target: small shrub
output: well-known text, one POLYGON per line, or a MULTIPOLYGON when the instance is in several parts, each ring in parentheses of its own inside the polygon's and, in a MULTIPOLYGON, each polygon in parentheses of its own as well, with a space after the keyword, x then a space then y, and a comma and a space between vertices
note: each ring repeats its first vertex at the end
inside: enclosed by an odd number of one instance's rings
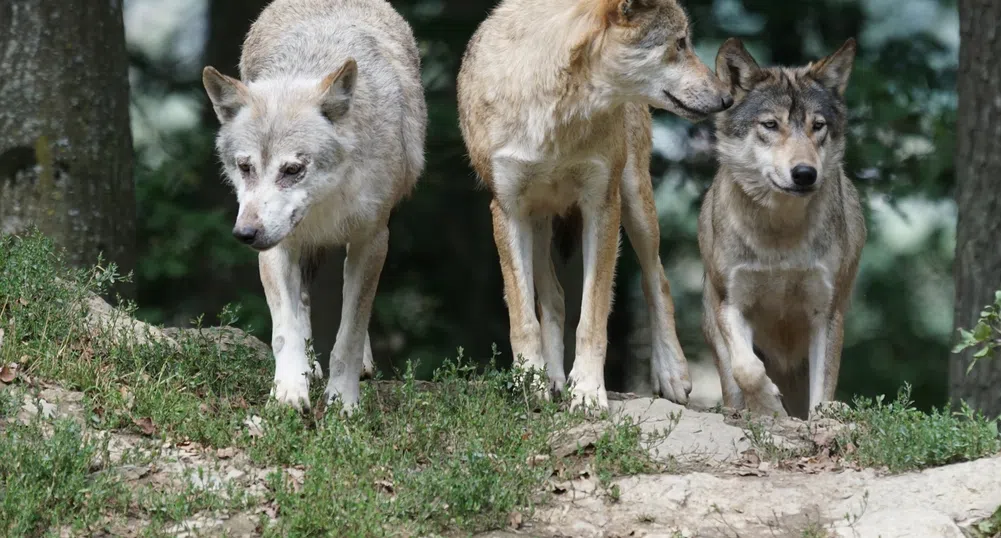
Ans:
POLYGON ((972 331, 959 329, 960 342, 953 348, 953 353, 959 353, 968 349, 976 349, 967 370, 967 375, 979 360, 985 358, 993 358, 997 356, 998 350, 1001 346, 1001 289, 995 292, 994 303, 986 306, 981 313, 978 321, 972 331))
POLYGON ((882 395, 874 400, 857 397, 852 408, 833 412, 835 418, 851 425, 838 435, 838 443, 850 458, 867 467, 885 466, 893 473, 971 460, 997 453, 1001 448, 996 421, 987 418, 964 403, 959 412, 935 409, 927 414, 913 407, 910 397, 910 386, 906 385, 899 392, 895 401, 885 404, 882 395))

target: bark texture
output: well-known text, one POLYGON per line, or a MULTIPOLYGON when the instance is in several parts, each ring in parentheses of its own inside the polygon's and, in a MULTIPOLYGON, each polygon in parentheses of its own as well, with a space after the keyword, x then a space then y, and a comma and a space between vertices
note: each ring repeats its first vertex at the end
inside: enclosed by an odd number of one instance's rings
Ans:
MULTIPOLYGON (((960 59, 958 79, 958 98, 957 153, 956 157, 958 222, 955 267, 956 298, 954 316, 956 328, 973 328, 983 307, 993 301, 994 291, 1001 288, 1001 159, 1001 61, 1001 28, 997 21, 1001 20, 1001 3, 996 0, 959 0, 961 32, 960 59)), ((962 399, 991 416, 1001 415, 1001 359, 981 361, 968 376, 965 372, 971 356, 969 352, 951 357, 950 372, 950 395, 954 402, 962 399)))
POLYGON ((123 273, 133 269, 135 246, 135 206, 132 139, 130 130, 128 64, 120 0, 0 0, 0 171, 0 232, 17 234, 33 224, 67 250, 71 262, 78 265, 92 264, 102 252, 105 260, 117 262, 123 273))

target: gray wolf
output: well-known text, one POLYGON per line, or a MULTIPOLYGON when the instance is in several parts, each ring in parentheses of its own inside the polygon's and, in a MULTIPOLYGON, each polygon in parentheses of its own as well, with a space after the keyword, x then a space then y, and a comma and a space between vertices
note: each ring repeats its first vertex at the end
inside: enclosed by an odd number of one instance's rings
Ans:
POLYGON ((551 257, 554 222, 577 222, 584 263, 584 285, 581 320, 576 330, 576 355, 569 377, 574 396, 572 404, 607 407, 604 367, 614 271, 618 253, 620 220, 639 255, 643 273, 643 285, 655 325, 653 375, 656 391, 677 402, 686 402, 692 387, 686 362, 675 333, 673 305, 659 256, 659 231, 648 168, 651 139, 650 105, 696 121, 728 107, 733 102, 725 86, 692 51, 687 16, 675 0, 503 0, 479 27, 467 47, 458 78, 459 123, 473 168, 492 194, 491 210, 495 243, 500 258, 509 317, 512 351, 527 369, 546 370, 551 391, 561 392, 567 380, 563 365, 564 296, 551 257))
POLYGON ((309 363, 307 346, 311 338, 309 279, 321 254, 327 247, 346 246, 342 317, 330 358, 329 380, 321 407, 338 397, 347 413, 358 404, 361 375, 373 369, 368 329, 371 311, 389 240, 388 221, 392 208, 412 190, 424 166, 424 147, 427 118, 416 42, 409 24, 384 0, 275 0, 253 24, 243 44, 239 80, 221 74, 211 66, 204 68, 203 83, 221 124, 216 144, 226 177, 235 189, 240 208, 232 235, 259 252, 260 273, 273 323, 272 346, 276 363, 272 397, 301 410, 309 407, 309 374, 320 375, 309 363))
POLYGON ((847 119, 844 95, 854 61, 856 43, 851 38, 834 54, 805 66, 760 68, 737 39, 725 41, 716 58, 717 74, 731 88, 736 104, 716 118, 718 171, 701 207, 698 238, 705 268, 703 332, 714 355, 726 406, 762 413, 806 417, 834 398, 841 358, 844 319, 867 234, 858 192, 843 171, 847 119))

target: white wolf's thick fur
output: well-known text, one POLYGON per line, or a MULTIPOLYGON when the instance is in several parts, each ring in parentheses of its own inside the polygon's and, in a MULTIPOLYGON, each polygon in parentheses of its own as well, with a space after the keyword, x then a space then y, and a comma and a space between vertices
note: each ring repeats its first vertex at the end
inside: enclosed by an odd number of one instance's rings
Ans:
POLYGON ((242 82, 222 75, 208 66, 203 81, 222 124, 216 143, 226 176, 235 187, 240 207, 234 234, 260 251, 260 270, 273 322, 272 345, 276 361, 273 397, 298 408, 309 407, 307 343, 311 336, 307 270, 322 247, 346 245, 342 317, 331 359, 325 402, 339 397, 347 411, 358 403, 360 376, 373 365, 367 331, 372 304, 388 246, 388 221, 392 208, 412 189, 424 165, 424 146, 427 117, 419 70, 419 56, 411 28, 386 0, 276 0, 263 11, 246 36, 240 66, 242 82))

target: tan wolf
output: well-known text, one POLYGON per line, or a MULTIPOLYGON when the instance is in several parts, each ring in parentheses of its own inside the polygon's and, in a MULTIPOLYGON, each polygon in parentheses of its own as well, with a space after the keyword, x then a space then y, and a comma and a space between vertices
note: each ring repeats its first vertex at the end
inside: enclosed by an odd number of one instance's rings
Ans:
POLYGON ((717 56, 717 74, 731 88, 736 104, 716 119, 718 172, 703 202, 699 223, 699 247, 705 267, 703 331, 714 355, 721 382, 724 404, 736 408, 749 407, 753 412, 807 417, 820 405, 833 400, 840 366, 844 321, 867 233, 858 193, 843 171, 847 119, 844 95, 854 61, 856 42, 851 38, 835 53, 808 66, 760 68, 737 39, 725 41, 717 56))
POLYGON ((216 146, 227 178, 234 186, 240 207, 233 235, 259 252, 260 271, 273 323, 272 346, 276 362, 273 397, 298 409, 309 407, 309 374, 320 372, 309 365, 307 344, 311 337, 308 281, 321 252, 328 247, 346 245, 342 317, 330 359, 329 380, 322 405, 339 398, 348 413, 358 404, 360 376, 373 368, 368 328, 374 296, 387 252, 390 210, 412 189, 423 168, 427 116, 421 81, 417 45, 410 27, 386 0, 275 0, 254 22, 243 45, 239 81, 206 66, 203 82, 221 124, 216 146))
POLYGON ((726 108, 733 102, 727 90, 692 50, 687 16, 675 0, 503 0, 477 30, 466 49, 458 79, 459 114, 462 133, 473 167, 492 194, 491 208, 495 243, 499 253, 509 314, 511 349, 530 368, 547 371, 551 391, 561 391, 567 380, 563 364, 564 296, 550 255, 554 221, 563 217, 578 222, 584 263, 584 286, 580 321, 576 331, 576 355, 569 378, 574 394, 573 405, 592 404, 607 408, 604 368, 615 265, 618 253, 620 218, 641 262, 645 293, 655 326, 653 348, 653 384, 657 392, 677 402, 686 403, 691 387, 687 364, 675 334, 673 304, 659 257, 659 231, 648 168, 651 145, 651 105, 695 121, 726 108))

